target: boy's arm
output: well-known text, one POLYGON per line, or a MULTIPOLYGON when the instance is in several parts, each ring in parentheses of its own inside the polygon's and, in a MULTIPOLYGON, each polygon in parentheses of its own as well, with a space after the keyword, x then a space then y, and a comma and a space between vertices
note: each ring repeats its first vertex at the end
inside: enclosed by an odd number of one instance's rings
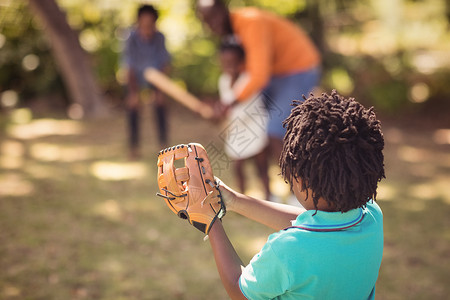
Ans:
POLYGON ((304 208, 267 201, 254 198, 237 192, 228 187, 222 182, 220 182, 220 190, 226 205, 227 210, 235 212, 276 230, 281 230, 292 225, 291 221, 296 219, 297 216, 306 211, 304 208))
POLYGON ((220 277, 225 288, 228 294, 231 299, 247 299, 242 293, 239 286, 239 279, 242 272, 243 264, 227 236, 221 223, 218 219, 212 226, 209 235, 210 242, 220 277))

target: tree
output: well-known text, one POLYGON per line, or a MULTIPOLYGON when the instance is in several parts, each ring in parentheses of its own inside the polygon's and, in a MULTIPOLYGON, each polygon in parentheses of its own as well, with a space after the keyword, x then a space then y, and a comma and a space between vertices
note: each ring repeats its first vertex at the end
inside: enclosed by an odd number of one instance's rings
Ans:
POLYGON ((48 37, 56 61, 60 69, 61 75, 64 81, 73 103, 79 104, 83 111, 83 116, 97 116, 105 113, 105 108, 102 95, 88 57, 86 53, 81 46, 78 38, 78 34, 70 27, 66 19, 65 13, 60 9, 55 0, 29 0, 30 7, 42 22, 45 28, 45 32, 48 37))

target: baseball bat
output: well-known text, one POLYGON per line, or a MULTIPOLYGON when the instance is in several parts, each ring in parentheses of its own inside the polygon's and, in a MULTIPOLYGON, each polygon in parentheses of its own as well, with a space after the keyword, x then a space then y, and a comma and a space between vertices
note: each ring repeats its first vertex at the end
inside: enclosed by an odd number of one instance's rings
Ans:
POLYGON ((211 119, 214 113, 212 108, 204 103, 199 99, 185 89, 181 87, 166 75, 160 71, 154 68, 147 68, 144 73, 145 79, 156 87, 163 92, 178 102, 182 104, 193 111, 200 114, 203 118, 211 119))

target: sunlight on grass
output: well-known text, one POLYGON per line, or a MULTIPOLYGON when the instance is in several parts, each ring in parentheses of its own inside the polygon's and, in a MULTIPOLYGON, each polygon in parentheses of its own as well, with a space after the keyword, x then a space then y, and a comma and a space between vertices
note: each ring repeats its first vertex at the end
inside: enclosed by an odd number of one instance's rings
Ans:
POLYGON ((404 205, 403 208, 405 211, 414 212, 420 212, 425 210, 427 206, 425 202, 421 200, 408 199, 407 205, 404 205))
POLYGON ((398 149, 398 157, 402 160, 408 162, 420 162, 427 158, 427 152, 421 149, 415 147, 407 146, 403 146, 398 149))
POLYGON ((257 237, 250 240, 249 241, 246 248, 247 254, 251 256, 259 252, 265 244, 266 243, 268 238, 267 236, 262 236, 264 237, 257 237))
POLYGON ((161 235, 160 231, 154 228, 149 228, 145 234, 149 241, 158 241, 161 236, 161 235))
POLYGON ((34 190, 34 186, 31 182, 24 179, 18 174, 11 173, 4 175, 0 176, 0 196, 23 196, 30 195, 34 190))
POLYGON ((28 164, 25 170, 27 174, 28 174, 34 178, 38 179, 53 178, 54 178, 58 171, 56 168, 48 165, 43 165, 36 163, 33 162, 28 164))
POLYGON ((24 161, 22 157, 12 156, 1 156, 0 159, 0 167, 6 169, 19 169, 24 166, 24 161))
POLYGON ((30 150, 31 156, 35 159, 45 161, 57 161, 59 156, 60 156, 60 149, 58 145, 54 145, 46 143, 41 143, 33 145, 32 146, 30 150))
POLYGON ((284 198, 290 195, 290 189, 289 185, 284 182, 283 178, 279 175, 280 173, 280 169, 278 165, 271 165, 269 168, 270 186, 271 192, 276 196, 281 197, 279 198, 284 198))
POLYGON ((27 124, 18 124, 9 126, 7 129, 8 134, 14 138, 23 139, 32 139, 52 135, 75 135, 83 133, 83 128, 80 122, 68 120, 40 119, 38 120, 34 120, 27 124))
POLYGON ((116 200, 111 199, 100 203, 96 204, 93 209, 94 214, 99 215, 111 221, 115 221, 116 222, 121 221, 122 217, 123 217, 123 213, 122 209, 119 204, 116 200))
POLYGON ((119 260, 111 258, 106 258, 105 260, 101 262, 99 266, 100 270, 107 273, 111 273, 112 276, 122 274, 125 268, 124 269, 123 262, 122 264, 119 260))
POLYGON ((129 201, 125 203, 123 203, 123 208, 127 209, 125 211, 140 213, 159 212, 162 208, 165 212, 167 208, 168 209, 162 202, 157 202, 162 200, 153 193, 149 193, 146 197, 145 199, 149 198, 150 199, 154 198, 158 198, 157 201, 129 201))
POLYGON ((450 191, 449 186, 450 180, 450 176, 441 175, 436 177, 434 180, 434 187, 439 196, 443 198, 444 202, 445 203, 450 205, 450 191))
POLYGON ((20 156, 24 155, 25 149, 22 143, 16 141, 10 140, 6 140, 1 143, 0 150, 2 155, 15 156, 20 156))
POLYGON ((424 184, 419 184, 411 186, 410 190, 409 188, 409 193, 421 199, 422 200, 430 200, 434 199, 438 197, 439 193, 436 189, 435 185, 430 183, 422 183, 424 184))
POLYGON ((8 298, 19 297, 21 294, 21 290, 18 288, 12 285, 8 285, 8 284, 3 287, 3 288, 0 295, 5 296, 3 297, 8 298))
POLYGON ((422 164, 424 163, 416 165, 411 165, 410 168, 410 173, 415 176, 422 177, 426 177, 430 178, 434 176, 437 170, 437 168, 435 165, 427 164, 422 164))
POLYGON ((15 141, 10 140, 6 140, 0 144, 0 167, 7 169, 18 169, 22 167, 24 163, 23 156, 25 152, 25 149, 22 143, 15 141))
POLYGON ((436 130, 433 135, 433 140, 438 144, 450 144, 450 129, 438 129, 440 130, 436 130))
POLYGON ((32 118, 32 113, 30 109, 26 108, 21 108, 17 109, 13 109, 11 112, 10 117, 12 122, 16 124, 25 124, 30 122, 32 118))
POLYGON ((383 183, 385 184, 380 184, 377 190, 377 200, 384 201, 392 201, 396 196, 396 188, 389 184, 383 183))
POLYGON ((91 173, 96 177, 102 180, 108 180, 113 181, 135 179, 139 179, 143 178, 148 177, 149 173, 147 168, 145 164, 140 162, 117 163, 105 161, 100 161, 92 164, 90 168, 91 173))
POLYGON ((264 193, 259 187, 255 185, 251 185, 245 190, 245 194, 250 195, 248 196, 254 197, 260 199, 264 199, 265 197, 264 193))
POLYGON ((73 162, 77 161, 86 160, 93 157, 92 156, 88 146, 62 146, 54 144, 44 143, 37 143, 32 145, 30 149, 30 153, 33 158, 37 160, 46 161, 52 161, 73 162))

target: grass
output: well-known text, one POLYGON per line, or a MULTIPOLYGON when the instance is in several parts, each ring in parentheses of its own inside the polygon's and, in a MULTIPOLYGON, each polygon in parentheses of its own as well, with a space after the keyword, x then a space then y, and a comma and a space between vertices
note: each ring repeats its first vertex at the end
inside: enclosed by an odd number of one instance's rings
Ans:
MULTIPOLYGON (((28 120, 22 110, 3 116, 0 143, 0 299, 227 299, 216 270, 209 244, 202 241, 203 235, 172 214, 162 201, 156 197, 156 154, 159 149, 151 120, 151 112, 146 111, 143 125, 144 157, 140 162, 127 161, 124 113, 116 113, 102 120, 74 121, 57 118, 28 120)), ((377 299, 444 299, 450 292, 450 191, 450 145, 436 143, 436 128, 411 128, 388 122, 384 127, 386 146, 385 151, 387 178, 379 187, 379 203, 385 215, 385 250, 377 287, 377 299)), ((171 106, 171 144, 197 141, 218 152, 214 159, 215 170, 223 180, 234 185, 227 159, 220 155, 221 144, 218 127, 199 119, 175 105, 171 106)), ((247 263, 265 241, 271 230, 231 213, 224 218, 225 227, 243 260, 247 263)), ((286 188, 276 174, 276 167, 272 167, 272 182, 280 196, 286 197, 286 188)), ((251 193, 258 194, 258 182, 252 177, 251 193)))

